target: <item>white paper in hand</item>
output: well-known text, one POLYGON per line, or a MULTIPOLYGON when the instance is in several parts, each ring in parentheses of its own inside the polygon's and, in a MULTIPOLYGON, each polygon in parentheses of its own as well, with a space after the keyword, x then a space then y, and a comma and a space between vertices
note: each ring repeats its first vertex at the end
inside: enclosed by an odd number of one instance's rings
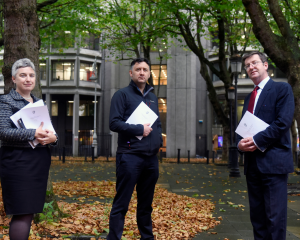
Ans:
POLYGON ((40 126, 41 122, 45 122, 44 123, 43 129, 47 129, 54 132, 55 135, 55 131, 52 124, 47 107, 48 106, 38 106, 40 107, 28 108, 22 109, 22 119, 24 124, 27 129, 36 129, 40 126))
MULTIPOLYGON (((151 127, 158 117, 155 112, 154 112, 143 102, 142 101, 127 120, 126 123, 131 124, 142 124, 150 123, 150 127, 151 127)), ((144 137, 142 136, 135 136, 140 140, 144 137)))
POLYGON ((21 118, 22 118, 22 109, 31 108, 33 107, 44 106, 44 104, 43 100, 40 100, 34 103, 29 103, 24 107, 10 117, 11 119, 18 128, 20 128, 17 121, 21 118))
MULTIPOLYGON (((44 106, 44 104, 43 100, 40 100, 34 103, 29 103, 24 107, 17 112, 9 118, 11 118, 11 119, 17 127, 17 128, 21 128, 20 127, 18 123, 18 121, 21 117, 22 119, 22 109, 29 108, 37 107, 40 106, 44 106)), ((32 140, 34 141, 29 141, 29 143, 33 149, 34 149, 37 144, 39 144, 39 141, 38 143, 37 139, 32 140)))
POLYGON ((235 132, 244 138, 251 137, 252 137, 258 133, 266 129, 269 125, 262 120, 257 117, 253 114, 248 111, 247 110, 240 122, 235 132))

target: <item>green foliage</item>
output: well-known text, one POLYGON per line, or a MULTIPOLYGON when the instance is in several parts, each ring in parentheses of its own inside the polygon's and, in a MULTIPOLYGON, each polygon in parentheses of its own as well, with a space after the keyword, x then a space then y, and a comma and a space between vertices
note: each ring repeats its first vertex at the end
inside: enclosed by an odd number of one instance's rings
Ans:
POLYGON ((166 49, 169 47, 168 36, 164 30, 160 20, 162 12, 155 4, 148 0, 144 1, 132 0, 113 0, 115 1, 100 2, 98 1, 94 3, 94 8, 101 9, 105 9, 105 11, 96 11, 94 15, 95 21, 95 27, 93 28, 93 34, 100 34, 103 38, 102 47, 109 50, 109 56, 106 57, 114 56, 118 60, 137 57, 143 52, 145 56, 149 58, 150 51, 156 51, 161 55, 167 57, 166 49))
POLYGON ((53 201, 49 203, 44 203, 44 205, 43 212, 39 214, 39 221, 41 222, 45 222, 49 223, 52 222, 57 221, 59 216, 59 212, 58 211, 54 209, 53 205, 53 201))

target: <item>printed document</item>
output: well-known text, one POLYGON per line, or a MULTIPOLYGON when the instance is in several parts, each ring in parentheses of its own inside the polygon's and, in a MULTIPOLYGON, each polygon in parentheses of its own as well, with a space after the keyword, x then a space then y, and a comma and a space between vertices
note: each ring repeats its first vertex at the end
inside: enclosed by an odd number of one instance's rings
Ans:
MULTIPOLYGON (((21 127, 17 121, 21 118, 26 129, 36 129, 40 126, 41 122, 44 122, 44 126, 43 129, 47 129, 54 132, 55 133, 49 114, 47 107, 42 100, 37 101, 37 102, 28 104, 13 115, 10 117, 11 119, 17 127, 17 128, 21 128, 21 127)), ((33 141, 29 141, 29 143, 33 149, 34 149, 37 144, 39 144, 38 140, 34 139, 33 141)))
MULTIPOLYGON (((21 125, 20 127, 18 121, 21 117, 22 119, 22 109, 36 107, 40 106, 44 106, 44 104, 43 100, 40 100, 34 103, 30 103, 28 104, 13 115, 10 117, 11 119, 17 127, 17 128, 21 128, 21 125)), ((39 143, 35 138, 33 141, 29 141, 29 145, 30 144, 32 148, 36 148, 34 147, 39 143)))
POLYGON ((18 121, 21 117, 22 119, 22 109, 29 108, 33 107, 44 106, 44 104, 43 100, 40 100, 34 103, 30 103, 28 104, 13 115, 10 117, 11 119, 18 128, 20 128, 19 123, 18 125, 18 121))
MULTIPOLYGON (((155 112, 154 112, 143 102, 142 101, 127 120, 126 123, 133 124, 142 124, 150 123, 150 127, 152 126, 158 117, 155 112)), ((144 137, 142 136, 135 136, 140 140, 144 137)))
POLYGON ((262 120, 257 117, 253 114, 248 111, 247 110, 240 122, 235 132, 244 138, 251 137, 252 137, 258 133, 266 129, 269 125, 262 120))
POLYGON ((22 119, 26 129, 36 129, 40 126, 41 122, 44 122, 44 126, 43 129, 47 129, 54 132, 55 135, 55 131, 52 124, 49 114, 47 106, 43 105, 45 106, 40 106, 32 108, 24 108, 20 111, 22 111, 22 119))

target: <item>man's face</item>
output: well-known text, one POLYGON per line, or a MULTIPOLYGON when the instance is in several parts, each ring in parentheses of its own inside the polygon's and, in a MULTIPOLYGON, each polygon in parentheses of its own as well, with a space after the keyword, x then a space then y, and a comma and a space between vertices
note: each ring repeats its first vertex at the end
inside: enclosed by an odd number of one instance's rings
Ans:
POLYGON ((260 59, 259 55, 255 54, 245 60, 245 66, 249 66, 246 70, 250 78, 254 83, 256 85, 257 85, 264 79, 268 76, 268 72, 267 71, 268 67, 268 63, 266 62, 262 63, 261 59, 260 59), (257 65, 253 66, 252 63, 255 64, 257 65))
POLYGON ((150 77, 150 70, 148 65, 146 62, 142 62, 140 63, 135 63, 135 64, 129 72, 131 78, 137 85, 142 84, 146 84, 146 83, 150 77))

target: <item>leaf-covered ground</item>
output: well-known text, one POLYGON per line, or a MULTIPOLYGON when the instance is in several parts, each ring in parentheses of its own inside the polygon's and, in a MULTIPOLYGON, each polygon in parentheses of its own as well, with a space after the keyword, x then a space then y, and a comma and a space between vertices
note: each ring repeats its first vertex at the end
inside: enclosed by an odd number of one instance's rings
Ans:
MULTIPOLYGON (((43 222, 39 224, 33 224, 30 239, 48 239, 40 236, 52 235, 57 239, 63 239, 67 236, 79 234, 93 235, 98 236, 102 233, 108 231, 109 215, 111 207, 111 200, 115 194, 115 183, 108 181, 62 181, 53 183, 55 193, 63 200, 58 202, 61 209, 70 216, 62 219, 58 222, 43 222), (72 204, 64 201, 64 198, 72 198, 78 201, 72 204), (107 198, 107 203, 102 201, 107 198)), ((169 192, 165 189, 157 187, 155 191, 152 216, 153 222, 153 231, 156 239, 189 239, 193 237, 198 233, 213 228, 220 223, 221 217, 217 220, 211 215, 216 206, 208 200, 204 199, 197 199, 169 192)), ((126 217, 124 230, 123 239, 139 239, 139 234, 136 222, 136 209, 137 203, 136 192, 134 192, 126 217)), ((8 228, 10 219, 6 217, 3 207, 2 196, 0 202, 0 234, 4 234, 3 239, 8 239, 8 228)))

